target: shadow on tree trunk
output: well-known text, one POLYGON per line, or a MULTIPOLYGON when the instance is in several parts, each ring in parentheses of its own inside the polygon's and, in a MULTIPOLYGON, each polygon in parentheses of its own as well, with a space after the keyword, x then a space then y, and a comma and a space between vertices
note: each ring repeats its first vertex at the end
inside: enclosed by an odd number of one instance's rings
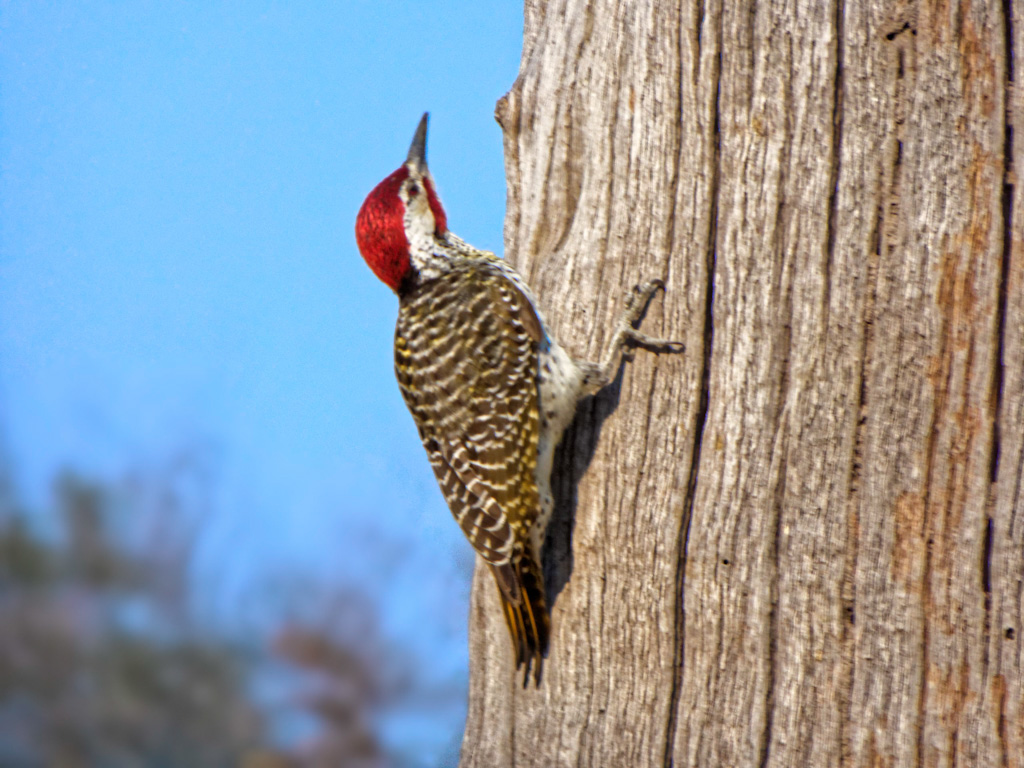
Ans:
POLYGON ((619 367, 615 379, 596 395, 585 399, 579 405, 574 419, 556 450, 552 475, 552 493, 554 497, 554 509, 546 537, 543 558, 546 591, 549 604, 553 608, 562 590, 571 578, 573 567, 572 540, 578 500, 577 491, 579 483, 589 467, 599 441, 604 421, 618 408, 624 371, 624 361, 619 367))

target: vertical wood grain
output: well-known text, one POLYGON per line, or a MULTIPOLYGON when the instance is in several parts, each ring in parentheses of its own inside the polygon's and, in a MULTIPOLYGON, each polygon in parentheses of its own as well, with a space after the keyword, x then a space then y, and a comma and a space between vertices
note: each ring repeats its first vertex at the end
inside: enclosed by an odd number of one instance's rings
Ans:
POLYGON ((626 289, 649 276, 665 278, 669 291, 652 304, 643 328, 687 343, 683 357, 638 352, 613 386, 583 406, 559 454, 555 485, 559 500, 545 565, 553 604, 553 640, 540 689, 518 685, 492 581, 483 569, 475 575, 470 623, 471 685, 462 766, 881 766, 1024 765, 1024 196, 1019 189, 1022 120, 1019 54, 1024 48, 1024 2, 703 2, 528 0, 520 76, 495 109, 504 131, 508 190, 505 254, 526 275, 559 339, 577 357, 600 358, 626 289))

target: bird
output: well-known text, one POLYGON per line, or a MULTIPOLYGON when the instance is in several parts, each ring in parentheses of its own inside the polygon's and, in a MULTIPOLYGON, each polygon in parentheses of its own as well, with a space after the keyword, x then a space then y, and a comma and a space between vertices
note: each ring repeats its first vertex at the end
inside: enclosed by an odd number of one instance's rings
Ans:
POLYGON ((551 633, 541 558, 545 535, 554 505, 550 482, 554 450, 574 416, 578 402, 609 384, 619 370, 621 352, 627 343, 660 351, 681 352, 683 344, 642 334, 635 326, 663 281, 653 278, 630 290, 605 358, 599 363, 574 359, 555 339, 523 277, 495 254, 473 247, 451 232, 426 159, 428 113, 422 115, 404 163, 379 183, 365 198, 356 217, 355 234, 359 251, 372 272, 397 295, 399 304, 394 341, 395 371, 402 397, 411 413, 444 498, 466 538, 493 574, 511 640, 516 672, 525 665, 522 684, 526 687, 532 669, 538 687, 551 633))

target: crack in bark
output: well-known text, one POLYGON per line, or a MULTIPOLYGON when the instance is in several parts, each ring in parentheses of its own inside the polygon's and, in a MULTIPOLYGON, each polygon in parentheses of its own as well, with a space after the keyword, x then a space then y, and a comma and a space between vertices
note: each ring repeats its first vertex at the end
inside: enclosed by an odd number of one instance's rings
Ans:
MULTIPOLYGON (((712 173, 709 194, 708 228, 706 262, 705 312, 703 335, 703 358, 700 383, 700 396, 693 429, 693 445, 691 451, 691 464, 683 506, 683 519, 680 525, 677 549, 680 554, 676 575, 675 592, 678 603, 674 631, 677 641, 673 664, 674 671, 669 708, 669 720, 666 730, 665 768, 673 768, 679 706, 684 670, 683 660, 685 649, 685 601, 684 590, 690 528, 695 500, 704 429, 706 424, 710 398, 710 378, 714 323, 714 285, 717 257, 717 230, 719 205, 721 166, 721 136, 720 113, 723 20, 720 9, 718 21, 717 53, 714 58, 714 80, 715 84, 714 121, 712 132, 713 154, 711 165, 712 173)), ((702 29, 705 17, 701 16, 697 27, 702 29)), ((701 6, 702 15, 706 9, 701 6)))
MULTIPOLYGON (((866 272, 866 294, 862 317, 864 332, 856 386, 858 391, 858 415, 852 442, 853 446, 848 485, 848 497, 851 501, 851 509, 848 521, 848 531, 852 530, 844 578, 849 588, 847 609, 848 623, 844 623, 844 631, 849 634, 843 638, 853 644, 853 628, 856 623, 856 572, 859 549, 860 517, 857 504, 864 447, 864 427, 867 418, 868 398, 867 369, 874 347, 874 336, 873 325, 877 294, 878 264, 880 258, 884 203, 880 202, 875 234, 877 249, 870 252, 866 272)), ((853 689, 855 682, 855 656, 851 647, 845 710, 843 739, 847 756, 852 758, 853 747, 848 725, 852 722, 853 689)))
MULTIPOLYGON (((993 424, 990 477, 990 509, 994 506, 999 480, 1001 440, 1000 426, 1003 412, 1003 392, 1005 372, 1005 343, 1006 321, 1013 238, 1014 177, 1013 158, 1014 140, 1013 129, 1014 37, 1012 0, 1003 0, 1004 59, 1006 68, 1003 93, 1004 109, 1002 208, 1003 243, 998 284, 998 300, 996 314, 996 361, 993 374, 993 424)), ((991 564, 993 552, 994 524, 992 514, 988 517, 982 573, 985 590, 985 606, 986 636, 990 636, 992 619, 991 564)), ((999 700, 997 730, 1001 765, 1005 767, 1009 764, 1008 736, 1005 707, 1006 688, 1004 682, 999 700)), ((997 627, 997 639, 1002 637, 1002 629, 997 627)))
MULTIPOLYGON (((1008 287, 1013 231, 1012 215, 1014 192, 1014 185, 1011 181, 1012 177, 1012 157, 1013 129, 1008 116, 1005 127, 1003 187, 1002 195, 1003 231, 1003 244, 998 285, 998 299, 996 315, 996 363, 993 378, 992 388, 994 405, 994 426, 992 440, 990 472, 990 480, 994 485, 998 479, 1001 442, 1000 423, 1005 367, 1005 334, 1008 287)), ((1006 94, 1008 99, 1011 88, 1007 87, 1006 94)))
POLYGON ((998 480, 1000 447, 1000 419, 1002 412, 1002 400, 1005 369, 1005 334, 1009 275, 1013 235, 1014 172, 1012 164, 1013 156, 1012 86, 1013 82, 1013 36, 1011 0, 1003 0, 1004 19, 1006 78, 1004 89, 1004 101, 1005 111, 1003 155, 1004 159, 1002 193, 1002 215, 1003 245, 1000 265, 996 331, 996 364, 993 379, 994 423, 991 457, 990 479, 993 484, 998 480))
POLYGON ((1009 768, 1009 762, 1007 746, 1008 736, 1005 712, 1006 708, 1006 686, 1005 681, 1002 675, 996 675, 994 688, 996 689, 998 713, 997 729, 1000 752, 1000 765, 1004 768, 1009 768))
MULTIPOLYGON (((698 23, 694 25, 696 32, 696 51, 697 55, 696 60, 699 65, 700 59, 703 29, 703 21, 705 17, 705 0, 698 0, 698 8, 697 15, 698 23)), ((698 66, 693 68, 693 84, 695 88, 698 84, 699 70, 698 66)), ((680 55, 680 63, 682 58, 680 55)), ((680 83, 683 81, 680 78, 680 83)))
MULTIPOLYGON (((835 7, 834 25, 835 37, 835 64, 833 88, 833 113, 832 117, 833 139, 831 147, 830 194, 827 211, 827 231, 826 254, 824 262, 823 319, 823 331, 827 336, 830 321, 832 265, 835 258, 836 224, 839 189, 839 178, 843 133, 844 107, 844 24, 845 0, 837 0, 835 7)), ((839 719, 839 756, 841 766, 851 757, 849 746, 848 729, 851 701, 844 694, 847 689, 852 689, 852 664, 844 661, 852 656, 850 639, 844 614, 839 621, 840 647, 840 680, 846 678, 846 685, 837 685, 837 694, 840 698, 839 706, 845 715, 839 719)), ((853 598, 843 594, 852 576, 852 560, 847 560, 844 566, 840 589, 840 601, 847 604, 849 617, 853 615, 853 598)), ((856 552, 856 539, 850 536, 848 531, 846 552, 856 552)))
POLYGON ((843 120, 843 47, 842 42, 843 32, 844 0, 837 0, 834 22, 836 44, 835 55, 836 61, 833 90, 833 113, 832 117, 833 137, 831 148, 831 163, 829 185, 830 192, 827 210, 826 229, 827 233, 826 254, 824 265, 824 284, 823 307, 824 326, 827 332, 830 316, 831 279, 836 237, 835 225, 841 151, 843 120))
MULTIPOLYGON (((854 631, 857 599, 856 578, 859 549, 860 517, 859 513, 860 485, 865 447, 865 426, 868 417, 869 383, 869 366, 873 359, 876 342, 875 324, 880 260, 893 250, 892 242, 897 234, 892 222, 898 222, 904 112, 904 87, 901 82, 905 73, 905 60, 902 46, 897 43, 892 99, 894 103, 891 166, 886 174, 884 170, 879 180, 878 201, 874 227, 870 236, 873 247, 869 249, 865 277, 866 284, 862 320, 864 330, 856 385, 858 394, 858 416, 854 431, 848 491, 851 506, 848 522, 850 537, 845 577, 848 584, 848 624, 844 624, 845 639, 855 645, 854 631)), ((852 722, 856 661, 855 649, 851 648, 845 709, 843 740, 845 757, 852 759, 854 750, 849 726, 852 722)), ((894 35, 886 38, 891 41, 898 37, 894 35)), ((910 25, 911 32, 916 36, 916 30, 910 25)))
MULTIPOLYGON (((676 207, 682 162, 683 134, 683 99, 681 91, 678 96, 678 116, 676 138, 678 149, 674 157, 674 165, 670 185, 676 197, 669 213, 667 253, 669 257, 666 269, 665 282, 666 286, 670 285, 670 278, 672 261, 671 256, 675 246, 676 226, 676 207)), ((668 768, 672 764, 677 716, 678 692, 681 687, 681 641, 675 645, 673 661, 673 687, 670 695, 665 742, 665 764, 668 768)), ((677 76, 680 87, 683 82, 683 29, 681 16, 679 22, 677 61, 677 76)), ((697 66, 693 67, 695 85, 698 74, 700 57, 700 41, 702 24, 698 23, 696 27, 697 55, 697 66)), ((677 607, 673 638, 679 637, 682 628, 677 607)), ((678 572, 676 573, 677 600, 682 601, 682 589, 678 572)), ((703 21, 703 2, 701 2, 700 17, 703 21)), ((685 547, 685 540, 688 536, 688 532, 683 534, 685 547)))
POLYGON ((991 607, 991 560, 993 544, 993 518, 988 515, 986 523, 986 529, 984 538, 983 553, 981 560, 981 572, 982 588, 985 594, 986 628, 985 636, 991 634, 988 630, 990 623, 987 616, 991 607))

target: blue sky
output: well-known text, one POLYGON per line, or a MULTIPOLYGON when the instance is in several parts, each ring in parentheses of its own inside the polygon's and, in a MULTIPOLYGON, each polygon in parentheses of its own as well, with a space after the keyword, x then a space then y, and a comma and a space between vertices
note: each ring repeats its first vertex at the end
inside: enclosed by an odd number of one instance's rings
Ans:
POLYGON ((401 163, 421 112, 432 112, 428 155, 452 229, 471 243, 500 252, 505 193, 500 129, 493 120, 494 102, 513 84, 523 38, 520 2, 452 2, 230 2, 0 2, 0 442, 14 461, 19 489, 33 501, 44 501, 54 472, 65 466, 112 479, 139 465, 170 465, 178 454, 200 454, 213 472, 211 508, 197 566, 215 573, 221 588, 209 608, 230 618, 238 596, 270 574, 310 571, 363 585, 377 600, 387 632, 441 661, 438 676, 464 670, 467 580, 472 558, 443 504, 392 375, 392 339, 396 300, 362 263, 353 240, 354 215, 367 191, 401 163))

